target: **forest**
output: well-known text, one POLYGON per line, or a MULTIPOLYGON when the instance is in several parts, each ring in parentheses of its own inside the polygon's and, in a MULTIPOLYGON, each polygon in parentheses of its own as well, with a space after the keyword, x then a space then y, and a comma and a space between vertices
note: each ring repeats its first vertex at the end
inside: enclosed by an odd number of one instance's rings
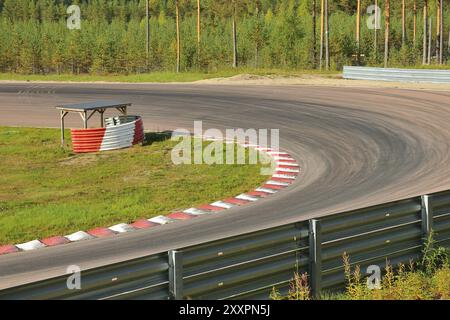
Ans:
POLYGON ((125 74, 158 71, 192 71, 213 72, 224 68, 243 67, 262 69, 302 70, 319 69, 341 70, 344 65, 361 65, 398 67, 432 65, 449 66, 450 50, 450 0, 147 0, 11 0, 0 0, 0 72, 27 74, 71 73, 76 74, 125 74), (80 29, 68 28, 68 8, 72 4, 80 7, 80 29), (378 14, 381 19, 377 29, 370 23, 378 14), (369 7, 376 4, 380 10, 371 11, 369 7))

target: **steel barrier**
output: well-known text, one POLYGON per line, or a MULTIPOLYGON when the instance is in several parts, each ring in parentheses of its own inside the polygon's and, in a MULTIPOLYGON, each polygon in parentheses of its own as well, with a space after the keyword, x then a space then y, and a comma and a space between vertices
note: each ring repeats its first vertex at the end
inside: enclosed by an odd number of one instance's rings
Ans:
POLYGON ((69 290, 66 285, 67 275, 0 291, 0 299, 268 299, 273 287, 283 294, 287 292, 295 273, 308 273, 313 294, 318 295, 324 290, 331 291, 342 288, 345 284, 342 256, 345 251, 350 257, 352 265, 359 265, 363 273, 369 265, 385 266, 387 260, 393 265, 420 258, 424 241, 433 229, 438 245, 450 248, 450 190, 443 192, 406 199, 361 209, 294 223, 184 248, 81 272, 82 290, 69 290))
POLYGON ((56 299, 132 299, 137 296, 143 299, 165 299, 168 295, 168 272, 167 253, 159 254, 93 269, 82 272, 81 290, 69 290, 67 284, 68 276, 62 276, 11 289, 0 291, 0 299, 28 299, 33 300, 56 299))
POLYGON ((450 84, 450 70, 415 69, 378 68, 366 67, 344 66, 343 71, 343 79, 368 80, 390 81, 399 82, 433 83, 437 83, 450 84))

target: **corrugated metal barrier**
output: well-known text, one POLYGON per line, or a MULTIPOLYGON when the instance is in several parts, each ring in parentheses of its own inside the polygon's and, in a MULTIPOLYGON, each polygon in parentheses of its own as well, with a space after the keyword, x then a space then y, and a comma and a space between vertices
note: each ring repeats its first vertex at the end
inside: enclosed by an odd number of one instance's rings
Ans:
POLYGON ((290 224, 175 250, 82 272, 82 290, 67 290, 65 276, 0 291, 0 299, 268 299, 273 288, 284 294, 288 289, 294 274, 307 272, 310 276, 310 284, 314 294, 341 289, 345 284, 342 256, 345 251, 350 257, 352 265, 360 265, 362 272, 369 265, 385 266, 387 259, 393 266, 419 258, 425 240, 432 229, 439 245, 450 248, 450 190, 443 192, 411 198, 352 211, 290 224))
POLYGON ((366 67, 344 66, 343 71, 343 79, 368 80, 375 80, 384 81, 403 82, 430 83, 437 83, 450 84, 450 70, 415 69, 378 68, 366 67))
POLYGON ((123 116, 119 117, 111 118, 105 120, 106 126, 105 128, 88 129, 72 129, 71 132, 72 137, 73 151, 77 153, 83 153, 103 151, 119 149, 129 147, 143 141, 144 139, 144 130, 142 118, 138 116, 123 116))

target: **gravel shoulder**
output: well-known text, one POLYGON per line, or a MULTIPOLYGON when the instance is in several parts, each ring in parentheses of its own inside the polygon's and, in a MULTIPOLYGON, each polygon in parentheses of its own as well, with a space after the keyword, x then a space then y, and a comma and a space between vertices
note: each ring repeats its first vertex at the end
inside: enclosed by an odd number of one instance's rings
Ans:
MULTIPOLYGON (((241 74, 230 77, 223 77, 201 80, 190 82, 170 82, 164 83, 170 85, 190 84, 207 85, 249 85, 256 86, 260 85, 267 86, 316 86, 335 87, 374 88, 409 89, 416 90, 450 91, 450 84, 420 83, 409 83, 380 81, 358 80, 351 80, 343 79, 341 74, 307 74, 291 76, 270 75, 266 76, 247 74, 241 74)), ((0 80, 0 84, 18 84, 29 83, 30 85, 38 83, 51 84, 129 84, 134 82, 106 81, 47 81, 43 80, 35 81, 7 80, 0 80)), ((159 82, 136 82, 140 84, 162 84, 159 82)))
POLYGON ((193 82, 197 84, 246 85, 273 85, 277 86, 284 85, 321 86, 332 87, 344 87, 367 88, 385 88, 406 89, 423 90, 446 91, 450 91, 450 84, 419 83, 412 83, 392 82, 380 81, 358 80, 351 80, 343 79, 341 75, 307 75, 287 77, 283 76, 259 76, 247 74, 240 75, 227 78, 218 78, 202 80, 193 82))

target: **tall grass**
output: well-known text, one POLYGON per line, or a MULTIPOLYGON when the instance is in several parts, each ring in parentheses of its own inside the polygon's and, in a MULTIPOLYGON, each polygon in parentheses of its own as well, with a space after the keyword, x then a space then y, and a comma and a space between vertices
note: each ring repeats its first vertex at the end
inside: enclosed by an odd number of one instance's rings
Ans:
MULTIPOLYGON (((344 252, 342 256, 346 283, 345 291, 336 293, 330 292, 326 292, 321 295, 320 299, 327 300, 450 300, 450 280, 449 249, 437 246, 432 234, 431 233, 424 245, 421 259, 415 262, 411 261, 406 265, 404 264, 392 265, 387 261, 381 276, 379 288, 372 288, 367 285, 367 280, 363 276, 359 265, 352 267, 349 256, 344 252)), ((290 287, 288 294, 283 296, 274 288, 271 294, 271 298, 277 300, 308 300, 313 299, 308 283, 308 274, 295 274, 290 287)))

